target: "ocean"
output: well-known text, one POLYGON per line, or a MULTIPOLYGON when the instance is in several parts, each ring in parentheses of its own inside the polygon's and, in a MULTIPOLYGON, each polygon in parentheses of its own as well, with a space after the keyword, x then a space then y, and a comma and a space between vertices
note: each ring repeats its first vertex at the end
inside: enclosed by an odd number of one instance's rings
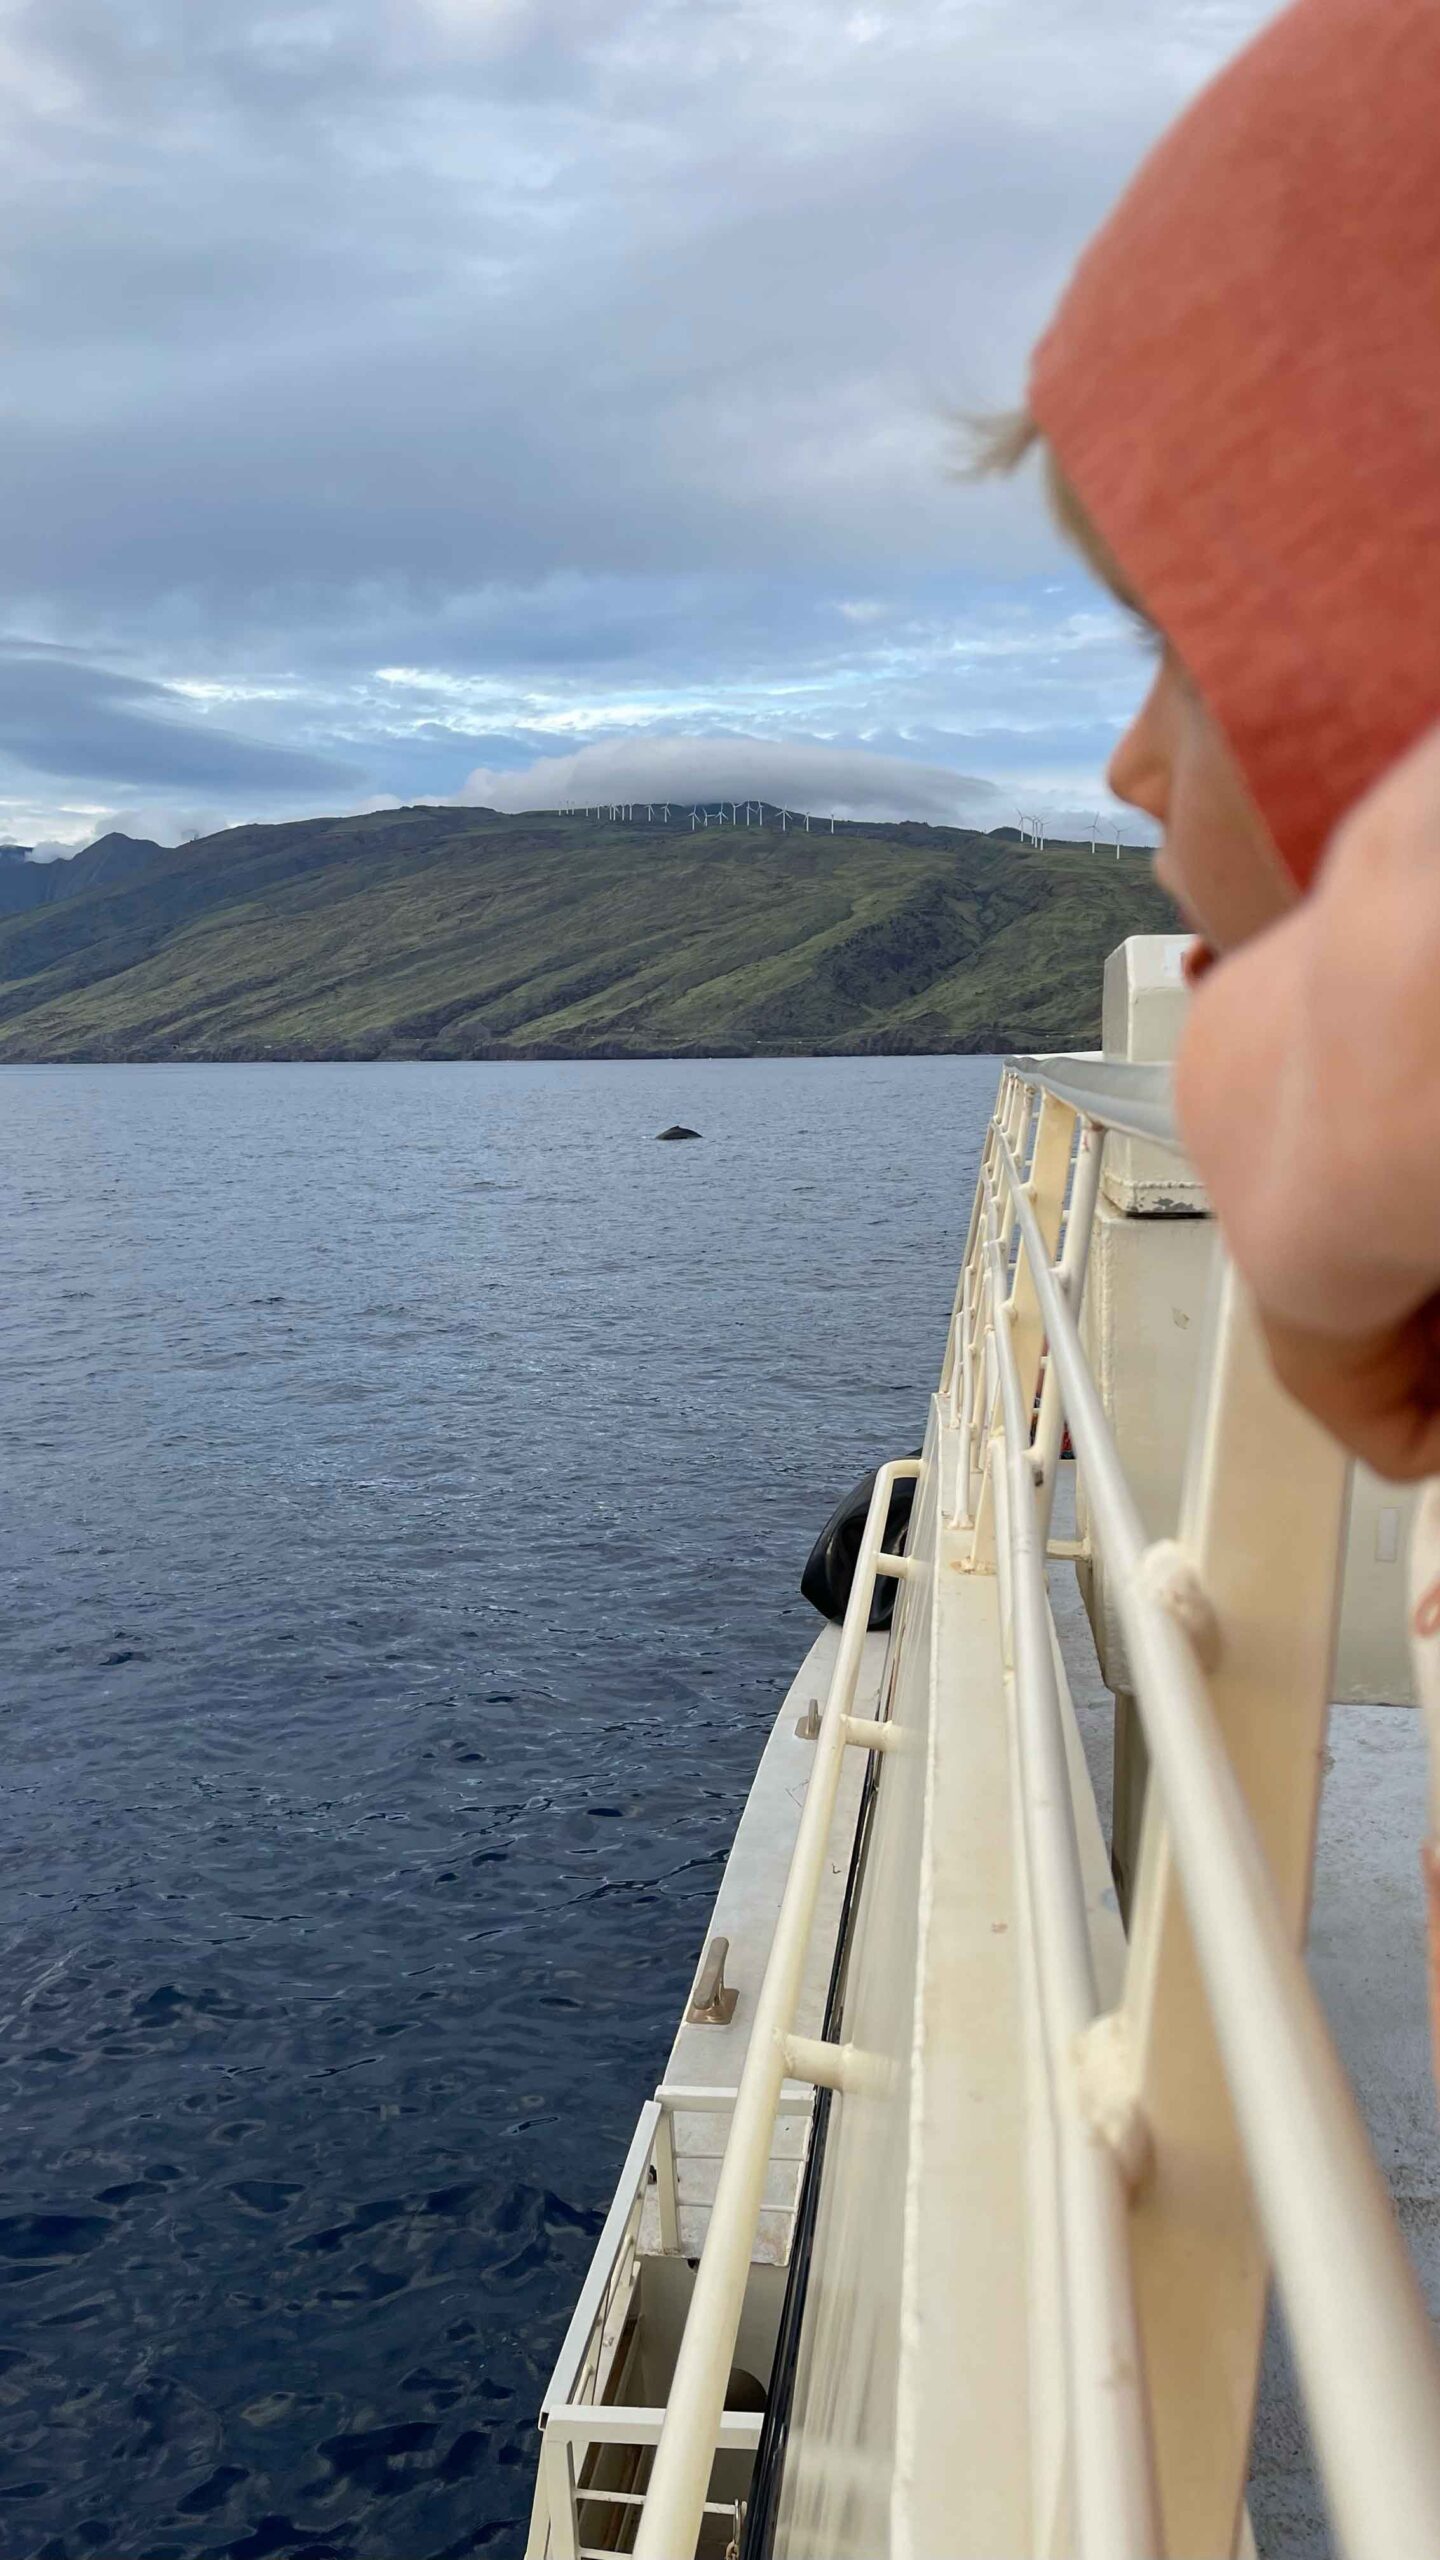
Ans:
POLYGON ((963 1059, 7 1069, 0 1078, 5 1414, 0 1825, 0 2553, 7 2559, 434 2560, 523 2549, 539 2400, 638 2110, 662 2068, 751 1769, 815 1624, 796 1587, 812 1535, 859 1473, 918 1444, 940 1354, 997 1062, 963 1059), (678 1120, 700 1144, 655 1143, 678 1120))

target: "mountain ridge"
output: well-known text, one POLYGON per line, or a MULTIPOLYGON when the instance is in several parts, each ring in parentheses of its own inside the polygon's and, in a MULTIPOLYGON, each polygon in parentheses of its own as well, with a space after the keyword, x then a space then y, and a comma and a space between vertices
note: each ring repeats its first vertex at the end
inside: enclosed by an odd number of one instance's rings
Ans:
POLYGON ((31 847, 0 845, 0 917, 26 912, 140 876, 165 849, 152 840, 134 838, 113 829, 73 855, 42 861, 33 860, 31 847))
POLYGON ((1128 932, 1164 929, 1175 921, 1140 848, 1113 855, 910 821, 689 828, 563 813, 427 806, 241 827, 173 849, 143 847, 88 885, 0 921, 0 1062, 865 1054, 1088 1045, 1098 1036, 1100 981, 1105 953, 1128 932))

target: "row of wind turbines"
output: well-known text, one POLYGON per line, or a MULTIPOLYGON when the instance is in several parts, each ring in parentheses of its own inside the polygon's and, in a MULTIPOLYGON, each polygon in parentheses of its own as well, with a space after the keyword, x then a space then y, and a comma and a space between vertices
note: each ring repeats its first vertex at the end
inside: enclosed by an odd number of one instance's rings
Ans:
MULTIPOLYGON (((674 816, 671 802, 576 804, 563 805, 560 813, 619 822, 640 822, 642 810, 645 821, 680 825, 688 817, 691 829, 725 824, 751 826, 778 823, 784 832, 792 825, 810 832, 813 814, 762 801, 720 801, 708 804, 674 804, 674 816)), ((817 820, 822 832, 827 824, 833 835, 838 819, 833 815, 817 820)))
MULTIPOLYGON (((1044 813, 1028 813, 1016 808, 1015 815, 1021 831, 1022 840, 1044 850, 1048 841, 1044 813)), ((1124 847, 1118 818, 1105 819, 1102 812, 1093 812, 1088 819, 1091 853, 1095 853, 1101 840, 1101 827, 1112 828, 1116 861, 1120 859, 1124 847)))
MULTIPOLYGON (((835 814, 812 821, 812 813, 749 799, 743 802, 726 800, 705 804, 672 803, 668 801, 561 804, 560 814, 616 823, 688 824, 692 831, 713 825, 762 826, 778 824, 783 832, 793 826, 810 832, 813 822, 834 834, 838 822, 835 814)), ((1015 809, 1022 841, 1043 851, 1050 840, 1044 814, 1015 809)), ((1118 819, 1107 819, 1097 810, 1088 817, 1091 854, 1098 852, 1102 827, 1112 829, 1116 861, 1125 849, 1118 819)))

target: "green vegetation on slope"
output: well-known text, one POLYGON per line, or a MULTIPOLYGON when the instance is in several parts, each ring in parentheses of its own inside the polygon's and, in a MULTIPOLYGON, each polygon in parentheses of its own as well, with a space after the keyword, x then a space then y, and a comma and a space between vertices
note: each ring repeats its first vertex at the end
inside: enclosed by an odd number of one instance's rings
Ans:
POLYGON ((1029 847, 967 830, 863 823, 822 830, 612 824, 552 814, 420 807, 360 817, 241 828, 151 857, 127 883, 98 885, 0 923, 0 1061, 836 1053, 1086 1046, 1098 1037, 1102 961, 1127 933, 1168 929, 1174 918, 1141 853, 1029 847))

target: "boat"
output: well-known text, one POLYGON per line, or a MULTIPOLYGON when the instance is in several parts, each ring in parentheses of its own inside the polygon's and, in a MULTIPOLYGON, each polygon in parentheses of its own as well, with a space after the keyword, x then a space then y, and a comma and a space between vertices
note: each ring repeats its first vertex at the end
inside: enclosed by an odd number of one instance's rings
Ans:
POLYGON ((1182 1012, 1181 940, 1147 935, 1125 942, 1106 965, 1103 1051, 1003 1062, 922 1453, 879 1466, 842 1622, 820 1632, 782 1703, 743 1810, 670 2060, 639 2121, 543 2404, 529 2560, 632 2551, 642 2560, 1238 2560, 1266 2547, 1367 2560, 1433 2560, 1440 2551, 1440 2359, 1421 2276, 1437 2290, 1434 2144, 1419 1945, 1425 1739, 1403 1646, 1405 1501, 1344 1457, 1280 1391, 1170 1121, 1168 1068, 1182 1012), (1326 1764, 1341 1816, 1306 1954, 1326 1764), (1393 2194, 1425 2155, 1431 2204, 1400 2233, 1393 2194), (914 1481, 904 1545, 887 1543, 896 1486, 914 1481), (889 1631, 869 1627, 877 1584, 895 1592, 889 1631))

